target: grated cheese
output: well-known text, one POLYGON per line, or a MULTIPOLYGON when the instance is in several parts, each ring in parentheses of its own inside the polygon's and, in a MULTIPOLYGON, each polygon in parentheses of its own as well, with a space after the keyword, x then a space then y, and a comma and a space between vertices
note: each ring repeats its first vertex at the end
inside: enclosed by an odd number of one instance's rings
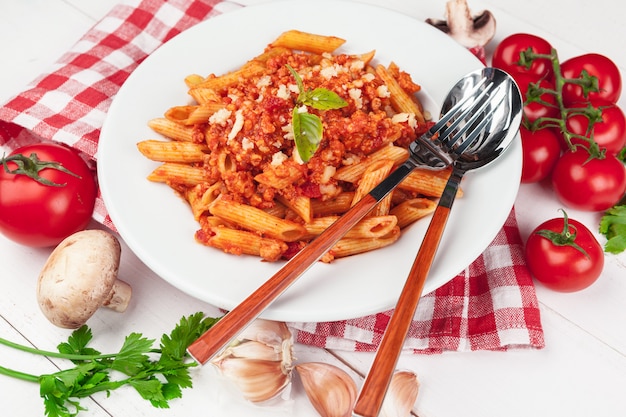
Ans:
POLYGON ((248 151, 246 150, 250 150, 254 149, 255 145, 254 142, 247 137, 244 137, 242 140, 242 149, 248 151))
POLYGON ((279 98, 284 99, 286 100, 290 98, 290 93, 287 86, 284 84, 280 84, 282 85, 279 85, 276 95, 279 98))
POLYGON ((235 113, 235 121, 231 130, 227 138, 229 142, 234 139, 239 132, 240 132, 243 127, 244 123, 244 119, 243 114, 241 109, 235 113))
POLYGON ((386 98, 391 96, 391 94, 388 89, 386 85, 380 85, 376 90, 378 97, 382 98, 386 98))
POLYGON ((271 164, 273 166, 278 166, 283 164, 283 162, 287 160, 288 156, 283 153, 282 151, 278 151, 272 155, 272 159, 271 164))
POLYGON ((347 91, 351 99, 353 99, 357 108, 359 108, 359 109, 363 107, 362 94, 362 90, 357 88, 353 88, 347 91))
POLYGON ((212 124, 218 124, 222 126, 224 126, 230 117, 232 113, 229 109, 222 108, 209 117, 209 123, 212 124))

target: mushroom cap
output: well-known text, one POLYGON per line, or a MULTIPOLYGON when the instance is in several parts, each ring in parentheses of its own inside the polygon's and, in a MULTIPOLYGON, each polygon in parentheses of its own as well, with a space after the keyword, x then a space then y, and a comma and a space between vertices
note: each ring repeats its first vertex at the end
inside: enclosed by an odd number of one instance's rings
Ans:
POLYGON ((84 324, 95 312, 102 305, 106 303, 111 295, 111 290, 117 278, 121 252, 121 247, 117 238, 111 234, 101 230, 84 230, 71 235, 64 240, 55 248, 46 262, 39 276, 37 288, 37 300, 44 315, 55 325, 65 328, 77 328, 84 324))

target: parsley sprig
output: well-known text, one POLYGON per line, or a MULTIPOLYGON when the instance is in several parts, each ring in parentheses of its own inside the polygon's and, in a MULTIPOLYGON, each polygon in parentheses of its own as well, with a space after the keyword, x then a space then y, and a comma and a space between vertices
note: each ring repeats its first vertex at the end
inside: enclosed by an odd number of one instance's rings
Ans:
POLYGON ((604 248, 605 251, 609 253, 618 254, 626 250, 626 195, 620 202, 605 212, 602 216, 600 221, 599 230, 607 239, 604 248))
POLYGON ((109 392, 124 386, 131 386, 145 399, 158 408, 168 408, 170 400, 182 397, 182 389, 192 387, 192 380, 189 368, 197 365, 186 353, 187 347, 219 319, 206 317, 201 313, 196 313, 188 317, 183 317, 169 335, 165 334, 161 337, 159 348, 152 348, 156 340, 146 338, 139 333, 132 333, 126 337, 118 353, 104 354, 88 346, 93 337, 91 329, 85 325, 71 333, 67 341, 57 346, 58 352, 45 351, 25 346, 0 338, 0 344, 30 353, 70 360, 75 366, 52 374, 33 375, 0 366, 0 374, 28 381, 39 383, 41 396, 44 401, 46 417, 72 417, 85 410, 79 400, 99 392, 109 392))
POLYGON ((347 102, 336 93, 325 88, 305 89, 302 79, 299 75, 291 66, 287 65, 287 67, 292 74, 296 81, 299 92, 295 106, 292 112, 292 125, 296 147, 301 160, 306 163, 313 155, 317 150, 323 137, 323 127, 321 119, 315 114, 308 113, 306 106, 319 110, 338 109, 347 106, 347 102))

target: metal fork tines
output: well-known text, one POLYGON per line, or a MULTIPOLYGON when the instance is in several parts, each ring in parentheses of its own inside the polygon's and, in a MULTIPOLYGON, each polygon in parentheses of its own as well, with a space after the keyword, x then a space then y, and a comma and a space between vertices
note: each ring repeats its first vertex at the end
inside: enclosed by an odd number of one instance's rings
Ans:
POLYGON ((483 78, 473 86, 470 93, 448 110, 434 126, 426 133, 413 142, 410 147, 411 157, 416 164, 433 169, 442 169, 449 166, 471 146, 480 146, 480 139, 493 119, 495 111, 507 97, 508 93, 506 89, 501 88, 500 84, 494 82, 488 78, 483 78))
POLYGON ((483 78, 473 87, 470 94, 468 94, 445 113, 436 124, 431 127, 427 132, 416 139, 409 147, 410 151, 411 159, 418 165, 433 169, 443 169, 449 166, 453 163, 454 159, 450 152, 450 148, 445 144, 444 140, 449 139, 455 132, 461 123, 473 115, 478 114, 477 107, 481 107, 488 104, 487 94, 493 85, 487 78, 483 78), (478 93, 481 88, 484 90, 479 94, 478 93))

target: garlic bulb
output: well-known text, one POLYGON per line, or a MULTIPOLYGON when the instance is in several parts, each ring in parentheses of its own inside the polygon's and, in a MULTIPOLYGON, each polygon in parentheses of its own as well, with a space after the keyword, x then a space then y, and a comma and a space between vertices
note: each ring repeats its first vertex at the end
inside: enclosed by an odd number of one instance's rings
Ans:
POLYGON ((352 409, 356 400, 357 388, 353 379, 344 371, 336 366, 329 364, 317 362, 312 362, 296 365, 295 368, 299 375, 306 393, 313 406, 322 417, 350 417, 352 414, 352 409))
POLYGON ((380 412, 380 417, 405 417, 409 416, 417 397, 419 388, 419 382, 416 374, 410 371, 396 371, 392 377, 389 387, 380 412))
POLYGON ((247 400, 254 402, 261 402, 273 398, 282 392, 289 384, 291 380, 292 360, 292 349, 293 343, 291 333, 285 323, 280 322, 257 319, 245 329, 218 355, 211 361, 221 372, 225 376, 235 384, 247 400))

